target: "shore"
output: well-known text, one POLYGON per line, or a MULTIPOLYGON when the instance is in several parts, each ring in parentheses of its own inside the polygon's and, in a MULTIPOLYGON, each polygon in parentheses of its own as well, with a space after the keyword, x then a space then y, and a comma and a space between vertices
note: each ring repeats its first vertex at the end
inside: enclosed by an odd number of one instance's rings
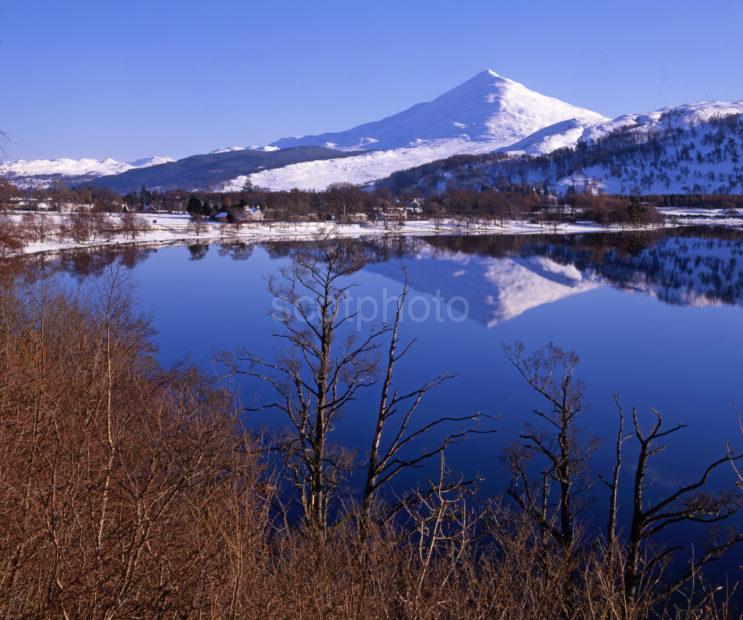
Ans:
MULTIPOLYGON (((296 241, 311 240, 319 237, 354 238, 389 235, 404 236, 463 235, 481 235, 504 234, 510 235, 571 234, 641 230, 631 226, 603 226, 590 222, 564 223, 513 221, 496 222, 492 221, 468 222, 453 219, 431 220, 412 220, 399 223, 371 222, 342 224, 331 222, 251 222, 239 226, 207 221, 196 231, 188 214, 149 213, 137 215, 147 229, 133 236, 121 233, 105 238, 95 237, 81 242, 66 238, 51 237, 42 242, 30 242, 14 255, 27 255, 71 249, 134 244, 154 245, 189 242, 238 241, 248 243, 276 241, 296 241)), ((712 224, 739 228, 743 225, 743 219, 733 218, 714 220, 685 213, 674 214, 670 209, 664 214, 669 216, 664 227, 712 224)), ((69 216, 45 212, 42 217, 51 218, 53 226, 62 224, 69 216)), ((23 215, 16 213, 12 216, 19 221, 23 215)))

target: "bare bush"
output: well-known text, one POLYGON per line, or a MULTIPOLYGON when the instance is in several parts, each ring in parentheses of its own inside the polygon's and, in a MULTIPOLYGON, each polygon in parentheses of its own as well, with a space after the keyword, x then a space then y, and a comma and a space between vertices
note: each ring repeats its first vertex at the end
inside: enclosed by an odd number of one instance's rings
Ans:
POLYGON ((25 246, 26 240, 26 233, 23 227, 14 221, 13 217, 9 214, 0 212, 0 258, 9 256, 18 252, 25 246))
POLYGON ((58 228, 52 217, 42 213, 34 213, 30 212, 23 215, 21 221, 29 239, 38 243, 43 243, 57 232, 58 228))

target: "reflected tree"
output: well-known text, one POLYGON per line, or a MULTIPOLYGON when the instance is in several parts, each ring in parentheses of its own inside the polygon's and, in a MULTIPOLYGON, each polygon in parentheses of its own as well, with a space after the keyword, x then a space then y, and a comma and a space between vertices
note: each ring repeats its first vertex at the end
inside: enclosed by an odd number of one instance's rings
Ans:
POLYGON ((187 248, 190 254, 189 260, 194 261, 198 261, 204 259, 207 254, 209 250, 209 244, 189 244, 187 248))

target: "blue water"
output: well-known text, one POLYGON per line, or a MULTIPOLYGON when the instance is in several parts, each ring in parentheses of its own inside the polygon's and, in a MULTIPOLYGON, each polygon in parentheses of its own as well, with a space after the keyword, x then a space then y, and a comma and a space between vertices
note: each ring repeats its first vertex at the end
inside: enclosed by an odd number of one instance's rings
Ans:
MULTIPOLYGON (((372 248, 373 260, 354 275, 353 303, 369 315, 374 304, 399 293, 405 266, 411 291, 411 314, 403 320, 401 339, 416 338, 416 345, 399 366, 395 382, 403 389, 413 387, 445 370, 459 375, 429 395, 420 411, 421 421, 440 415, 460 415, 480 411, 492 416, 495 434, 473 436, 448 450, 448 466, 462 476, 484 475, 479 494, 485 497, 504 491, 509 479, 500 459, 502 447, 516 440, 524 421, 535 421, 530 410, 543 405, 506 360, 501 344, 522 340, 530 351, 551 341, 580 355, 579 375, 586 383, 586 410, 580 422, 584 435, 606 439, 591 461, 593 474, 610 472, 617 417, 611 394, 618 392, 628 411, 635 405, 649 425, 648 407, 660 409, 668 425, 683 423, 689 427, 667 440, 668 450, 652 464, 650 498, 692 478, 707 462, 724 454, 727 444, 743 445, 731 403, 743 400, 743 240, 729 235, 711 238, 692 232, 667 236, 610 236, 571 238, 508 239, 498 238, 409 240, 372 248), (436 297, 452 311, 440 321, 434 312, 436 297)), ((161 361, 167 365, 186 358, 219 377, 224 370, 210 359, 213 353, 243 347, 270 359, 277 348, 266 279, 289 262, 290 243, 260 246, 171 247, 145 251, 128 261, 140 309, 152 317, 161 361)), ((367 446, 377 392, 369 389, 345 413, 335 432, 336 440, 361 451, 367 446)), ((88 262, 70 258, 58 278, 68 282, 90 282, 88 262)), ((262 404, 270 394, 264 385, 243 381, 237 384, 244 404, 262 404)), ((279 413, 246 413, 250 425, 276 430, 286 426, 279 413)), ((599 482, 587 497, 591 515, 601 521, 607 495, 599 482)), ((714 487, 730 485, 733 473, 725 466, 711 479, 714 487)), ((401 487, 420 483, 426 471, 413 471, 397 481, 401 487)), ((676 530, 678 538, 693 535, 693 527, 676 530)), ((359 325, 362 333, 379 322, 372 319, 359 325)), ((628 471, 635 452, 630 446, 625 455, 628 471)), ((632 483, 625 473, 623 496, 632 483)))

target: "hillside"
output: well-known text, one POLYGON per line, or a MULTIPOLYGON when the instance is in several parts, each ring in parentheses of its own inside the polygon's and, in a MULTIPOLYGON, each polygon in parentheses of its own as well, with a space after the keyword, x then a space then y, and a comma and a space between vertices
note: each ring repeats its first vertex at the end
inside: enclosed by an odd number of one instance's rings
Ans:
MULTIPOLYGON (((570 118, 587 125, 609 120, 599 114, 538 93, 491 70, 486 70, 431 101, 415 105, 398 114, 344 131, 278 140, 272 145, 283 148, 304 145, 315 145, 344 150, 350 149, 369 151, 353 157, 301 163, 251 174, 252 184, 272 190, 304 189, 321 190, 333 183, 342 182, 364 184, 387 176, 396 171, 459 154, 486 153, 510 145, 543 128, 570 118)), ((245 173, 220 187, 231 191, 243 185, 249 173, 245 173)))
POLYGON ((565 119, 582 118, 597 122, 607 119, 596 113, 535 92, 519 83, 499 75, 489 68, 431 101, 417 104, 397 114, 344 131, 294 138, 285 138, 272 143, 281 148, 303 145, 317 145, 343 149, 387 150, 415 146, 428 141, 445 140, 461 140, 490 143, 494 148, 512 143, 539 129, 565 119))
POLYGON ((119 174, 130 170, 148 167, 175 161, 168 157, 154 156, 128 162, 120 162, 112 158, 98 160, 89 158, 73 159, 69 158, 26 160, 19 160, 0 162, 0 176, 5 177, 17 185, 24 187, 42 187, 47 186, 56 181, 63 181, 69 183, 84 183, 102 176, 119 174))
POLYGON ((703 103, 683 106, 647 114, 623 116, 610 122, 587 126, 568 122, 545 129, 495 155, 453 158, 395 174, 379 184, 398 191, 434 193, 449 189, 465 189, 502 188, 512 185, 546 186, 553 190, 564 191, 571 187, 623 194, 743 194, 743 104, 703 103), (545 155, 530 156, 548 149, 550 145, 567 144, 545 155))
POLYGON ((121 174, 95 179, 94 184, 122 193, 138 190, 143 185, 150 189, 164 190, 179 189, 190 190, 211 187, 243 174, 291 165, 301 161, 335 159, 351 156, 355 153, 345 153, 322 147, 310 146, 304 146, 289 149, 273 150, 244 149, 238 150, 222 150, 212 153, 192 156, 173 162, 141 169, 130 170, 121 174))

